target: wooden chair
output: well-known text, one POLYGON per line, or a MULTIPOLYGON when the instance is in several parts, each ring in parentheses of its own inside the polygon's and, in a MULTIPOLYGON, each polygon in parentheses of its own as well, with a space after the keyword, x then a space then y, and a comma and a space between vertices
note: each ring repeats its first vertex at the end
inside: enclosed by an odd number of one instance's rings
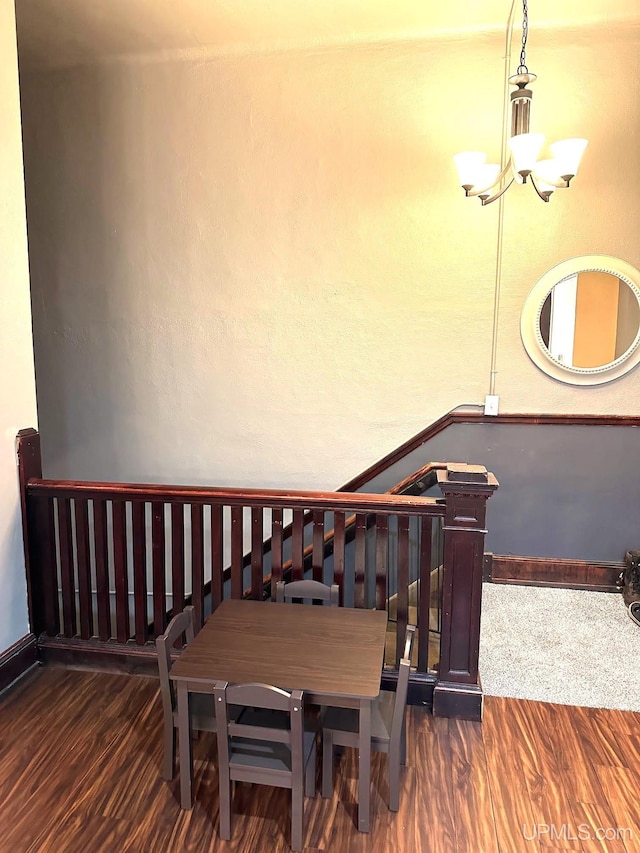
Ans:
MULTIPOLYGON (((311 579, 288 582, 280 581, 276 582, 276 603, 282 603, 296 599, 318 601, 330 606, 339 606, 339 587, 336 583, 330 586, 311 579)), ((312 705, 307 705, 306 709, 305 722, 308 727, 315 726, 317 731, 320 727, 320 716, 323 711, 322 706, 312 705)))
MULTIPOLYGON (((156 644, 164 724, 164 753, 162 775, 168 781, 172 779, 175 771, 176 733, 178 725, 178 717, 175 691, 169 676, 172 665, 172 651, 179 638, 184 637, 187 645, 194 639, 194 607, 190 606, 173 617, 164 633, 156 639, 156 644)), ((216 732, 215 710, 212 695, 193 694, 190 701, 192 731, 216 732)))
MULTIPOLYGON (((406 633, 404 651, 400 666, 396 692, 382 691, 372 704, 371 717, 371 744, 373 750, 388 753, 389 791, 389 807, 392 812, 399 810, 400 764, 406 764, 406 727, 405 723, 408 680, 411 662, 411 648, 416 627, 408 624, 406 633)), ((322 797, 331 797, 333 786, 333 746, 358 747, 358 712, 352 709, 332 708, 326 710, 322 725, 323 749, 322 778, 322 797)))
POLYGON ((300 580, 287 583, 280 581, 276 583, 276 602, 281 603, 295 599, 310 599, 313 601, 320 601, 327 603, 331 606, 339 606, 339 588, 336 583, 330 586, 314 580, 308 580, 300 580))
POLYGON ((288 692, 269 685, 251 683, 234 685, 219 681, 214 688, 218 743, 220 838, 228 841, 231 837, 231 783, 241 781, 292 789, 291 820, 291 850, 301 850, 303 845, 303 795, 315 796, 315 760, 317 732, 305 730, 303 693, 299 690, 288 692), (234 705, 244 709, 236 722, 229 718, 229 705, 234 705))

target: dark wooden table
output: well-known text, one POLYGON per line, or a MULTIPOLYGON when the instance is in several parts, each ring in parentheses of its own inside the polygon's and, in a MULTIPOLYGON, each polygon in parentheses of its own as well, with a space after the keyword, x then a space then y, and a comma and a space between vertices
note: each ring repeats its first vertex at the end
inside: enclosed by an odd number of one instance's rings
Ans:
POLYGON ((176 683, 179 720, 179 738, 181 805, 185 810, 192 807, 192 743, 190 727, 189 693, 211 693, 215 681, 242 682, 264 682, 285 689, 302 689, 306 701, 318 704, 351 707, 359 710, 359 734, 358 829, 367 833, 370 822, 371 702, 379 693, 387 623, 387 612, 347 608, 233 600, 227 600, 221 604, 172 667, 170 677, 176 683))

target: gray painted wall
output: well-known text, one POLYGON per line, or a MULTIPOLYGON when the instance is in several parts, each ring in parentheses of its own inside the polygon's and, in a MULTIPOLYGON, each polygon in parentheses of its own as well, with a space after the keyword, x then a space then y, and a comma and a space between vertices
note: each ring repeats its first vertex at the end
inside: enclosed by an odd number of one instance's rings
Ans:
POLYGON ((640 433, 636 427, 609 426, 526 425, 492 423, 453 425, 374 480, 363 491, 384 491, 429 461, 458 461, 484 465, 496 475, 501 486, 488 503, 487 550, 498 554, 601 561, 622 561, 626 548, 640 548, 640 433))

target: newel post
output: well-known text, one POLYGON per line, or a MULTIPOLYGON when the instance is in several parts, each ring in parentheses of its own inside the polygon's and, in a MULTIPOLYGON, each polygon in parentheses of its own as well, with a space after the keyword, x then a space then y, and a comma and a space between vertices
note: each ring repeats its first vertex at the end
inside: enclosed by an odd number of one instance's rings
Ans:
POLYGON ((482 466, 459 464, 449 464, 446 469, 438 470, 438 483, 446 501, 446 508, 443 535, 443 588, 440 668, 433 698, 433 713, 437 716, 478 720, 482 718, 482 690, 478 674, 478 664, 482 584, 482 571, 484 551, 486 502, 498 486, 497 479, 482 466))
POLYGON ((27 496, 27 484, 30 478, 42 478, 42 465, 39 433, 34 429, 30 428, 18 431, 16 442, 16 450, 20 497, 24 555, 26 574, 29 619, 32 633, 37 636, 43 629, 43 621, 41 617, 41 605, 38 586, 34 581, 38 573, 38 565, 37 544, 35 540, 34 520, 27 496))

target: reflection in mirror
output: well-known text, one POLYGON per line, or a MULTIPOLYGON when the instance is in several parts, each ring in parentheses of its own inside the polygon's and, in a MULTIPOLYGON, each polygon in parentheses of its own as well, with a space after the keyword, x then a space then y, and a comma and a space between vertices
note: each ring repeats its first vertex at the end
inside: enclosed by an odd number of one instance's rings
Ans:
POLYGON ((534 285, 525 301, 521 315, 520 332, 526 352, 537 367, 555 380, 575 385, 599 385, 621 377, 640 364, 640 271, 624 260, 606 255, 584 255, 563 261, 543 274, 534 285))
POLYGON ((640 327, 640 306, 634 293, 627 283, 613 274, 596 270, 584 270, 563 279, 553 286, 543 304, 539 319, 539 329, 541 337, 551 357, 568 367, 587 368, 599 368, 610 364, 625 354, 634 343, 640 327))

